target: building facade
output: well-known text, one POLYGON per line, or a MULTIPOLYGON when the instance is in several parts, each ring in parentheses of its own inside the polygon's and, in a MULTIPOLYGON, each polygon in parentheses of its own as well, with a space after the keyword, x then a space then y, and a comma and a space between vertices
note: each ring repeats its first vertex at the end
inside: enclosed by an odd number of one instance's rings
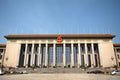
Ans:
POLYGON ((29 35, 8 35, 4 37, 7 39, 5 58, 4 56, 4 66, 17 67, 30 67, 34 66, 39 67, 69 67, 73 68, 74 67, 78 68, 82 66, 91 67, 110 67, 116 65, 116 63, 113 45, 112 40, 115 36, 110 34, 58 34, 33 34, 29 35))
POLYGON ((114 48, 116 60, 117 66, 120 67, 120 44, 114 44, 114 48))

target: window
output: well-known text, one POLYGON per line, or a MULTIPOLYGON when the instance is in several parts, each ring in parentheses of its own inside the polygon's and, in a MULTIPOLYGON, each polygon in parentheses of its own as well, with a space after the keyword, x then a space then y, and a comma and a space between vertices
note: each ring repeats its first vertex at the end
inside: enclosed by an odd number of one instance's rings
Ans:
POLYGON ((87 44, 87 48, 88 52, 91 52, 91 44, 87 44))
POLYGON ((34 51, 34 53, 38 53, 38 44, 35 44, 34 51))
POLYGON ((116 51, 120 53, 120 49, 116 49, 118 50, 116 51))
POLYGON ((96 44, 94 44, 94 51, 97 52, 98 52, 98 45, 96 44))
POLYGON ((72 45, 68 44, 66 46, 66 62, 68 66, 70 63, 70 56, 71 50, 70 46, 72 45))
POLYGON ((2 55, 0 55, 0 59, 2 59, 2 55))
POLYGON ((3 51, 3 49, 0 49, 0 53, 4 52, 3 51))
POLYGON ((85 52, 85 45, 83 44, 79 45, 81 46, 80 49, 81 52, 85 52))
POLYGON ((48 47, 49 45, 48 50, 48 57, 49 55, 48 59, 49 65, 50 67, 53 61, 53 45, 49 44, 48 47))
POLYGON ((83 67, 84 65, 84 55, 82 55, 81 58, 81 63, 83 67))
POLYGON ((117 54, 117 58, 120 59, 120 56, 118 55, 117 54))
POLYGON ((25 50, 25 44, 21 44, 21 49, 20 53, 24 54, 25 50))
POLYGON ((3 51, 3 49, 0 49, 0 55, 2 55, 3 51))
POLYGON ((28 53, 31 53, 32 48, 32 44, 28 44, 28 48, 27 49, 28 53))

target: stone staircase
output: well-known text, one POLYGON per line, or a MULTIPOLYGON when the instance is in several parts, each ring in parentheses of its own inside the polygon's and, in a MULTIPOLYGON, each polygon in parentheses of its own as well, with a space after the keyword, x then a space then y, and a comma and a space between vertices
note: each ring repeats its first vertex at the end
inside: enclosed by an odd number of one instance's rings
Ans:
POLYGON ((79 68, 37 68, 33 70, 34 69, 29 68, 25 69, 29 72, 27 73, 85 73, 85 71, 79 68))
POLYGON ((28 73, 86 73, 87 71, 94 70, 98 70, 99 69, 105 71, 104 69, 100 68, 89 68, 85 70, 81 68, 63 68, 59 67, 55 68, 50 67, 48 68, 33 68, 35 69, 31 68, 17 68, 16 71, 17 69, 22 70, 27 70, 28 73))

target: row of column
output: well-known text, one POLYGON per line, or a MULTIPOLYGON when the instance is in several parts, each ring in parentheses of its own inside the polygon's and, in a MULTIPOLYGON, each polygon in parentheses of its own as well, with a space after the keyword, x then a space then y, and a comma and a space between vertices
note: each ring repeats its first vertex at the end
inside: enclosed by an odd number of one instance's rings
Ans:
MULTIPOLYGON (((40 66, 42 64, 41 57, 42 59, 41 52, 41 44, 39 43, 38 49, 38 53, 37 56, 38 54, 37 62, 37 66, 40 66)), ((30 56, 31 54, 30 58, 31 56, 30 61, 30 66, 32 66, 34 64, 35 60, 34 49, 34 45, 36 44, 32 44, 32 50, 30 56)), ((80 47, 80 43, 78 43, 78 57, 77 55, 78 59, 78 61, 77 62, 79 68, 82 64, 81 59, 82 52, 81 54, 80 47)), ((66 65, 66 43, 63 43, 63 67, 67 66, 66 65)), ((73 48, 74 46, 72 42, 71 45, 71 56, 70 60, 71 58, 71 62, 70 66, 73 67, 75 65, 74 62, 74 53, 73 48)), ((24 60, 23 66, 27 66, 26 65, 28 61, 27 51, 28 49, 28 44, 25 44, 25 47, 24 60)), ((56 45, 57 44, 53 43, 53 66, 56 66, 56 45)), ((48 66, 48 43, 46 43, 45 46, 45 66, 48 66)), ((92 55, 93 60, 92 58, 93 62, 92 60, 93 66, 96 66, 95 54, 94 49, 94 43, 91 43, 92 55)), ((86 61, 84 62, 86 62, 86 66, 88 66, 89 65, 88 56, 87 43, 85 43, 85 52, 86 56, 84 57, 86 57, 86 61)), ((99 45, 98 48, 99 50, 99 45)))

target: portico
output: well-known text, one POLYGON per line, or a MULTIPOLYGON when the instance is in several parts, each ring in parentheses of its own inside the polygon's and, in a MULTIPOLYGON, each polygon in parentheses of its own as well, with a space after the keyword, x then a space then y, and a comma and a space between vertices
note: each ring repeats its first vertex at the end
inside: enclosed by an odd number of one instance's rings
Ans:
POLYGON ((73 42, 67 43, 69 42, 64 41, 64 43, 54 43, 56 42, 50 43, 47 42, 43 43, 23 43, 19 45, 21 45, 20 50, 19 62, 18 66, 21 67, 29 67, 33 66, 33 65, 38 67, 42 67, 46 66, 47 67, 77 67, 79 68, 81 66, 98 67, 101 65, 99 51, 98 46, 99 48, 99 44, 97 43, 82 43, 78 42, 74 43, 73 42))

